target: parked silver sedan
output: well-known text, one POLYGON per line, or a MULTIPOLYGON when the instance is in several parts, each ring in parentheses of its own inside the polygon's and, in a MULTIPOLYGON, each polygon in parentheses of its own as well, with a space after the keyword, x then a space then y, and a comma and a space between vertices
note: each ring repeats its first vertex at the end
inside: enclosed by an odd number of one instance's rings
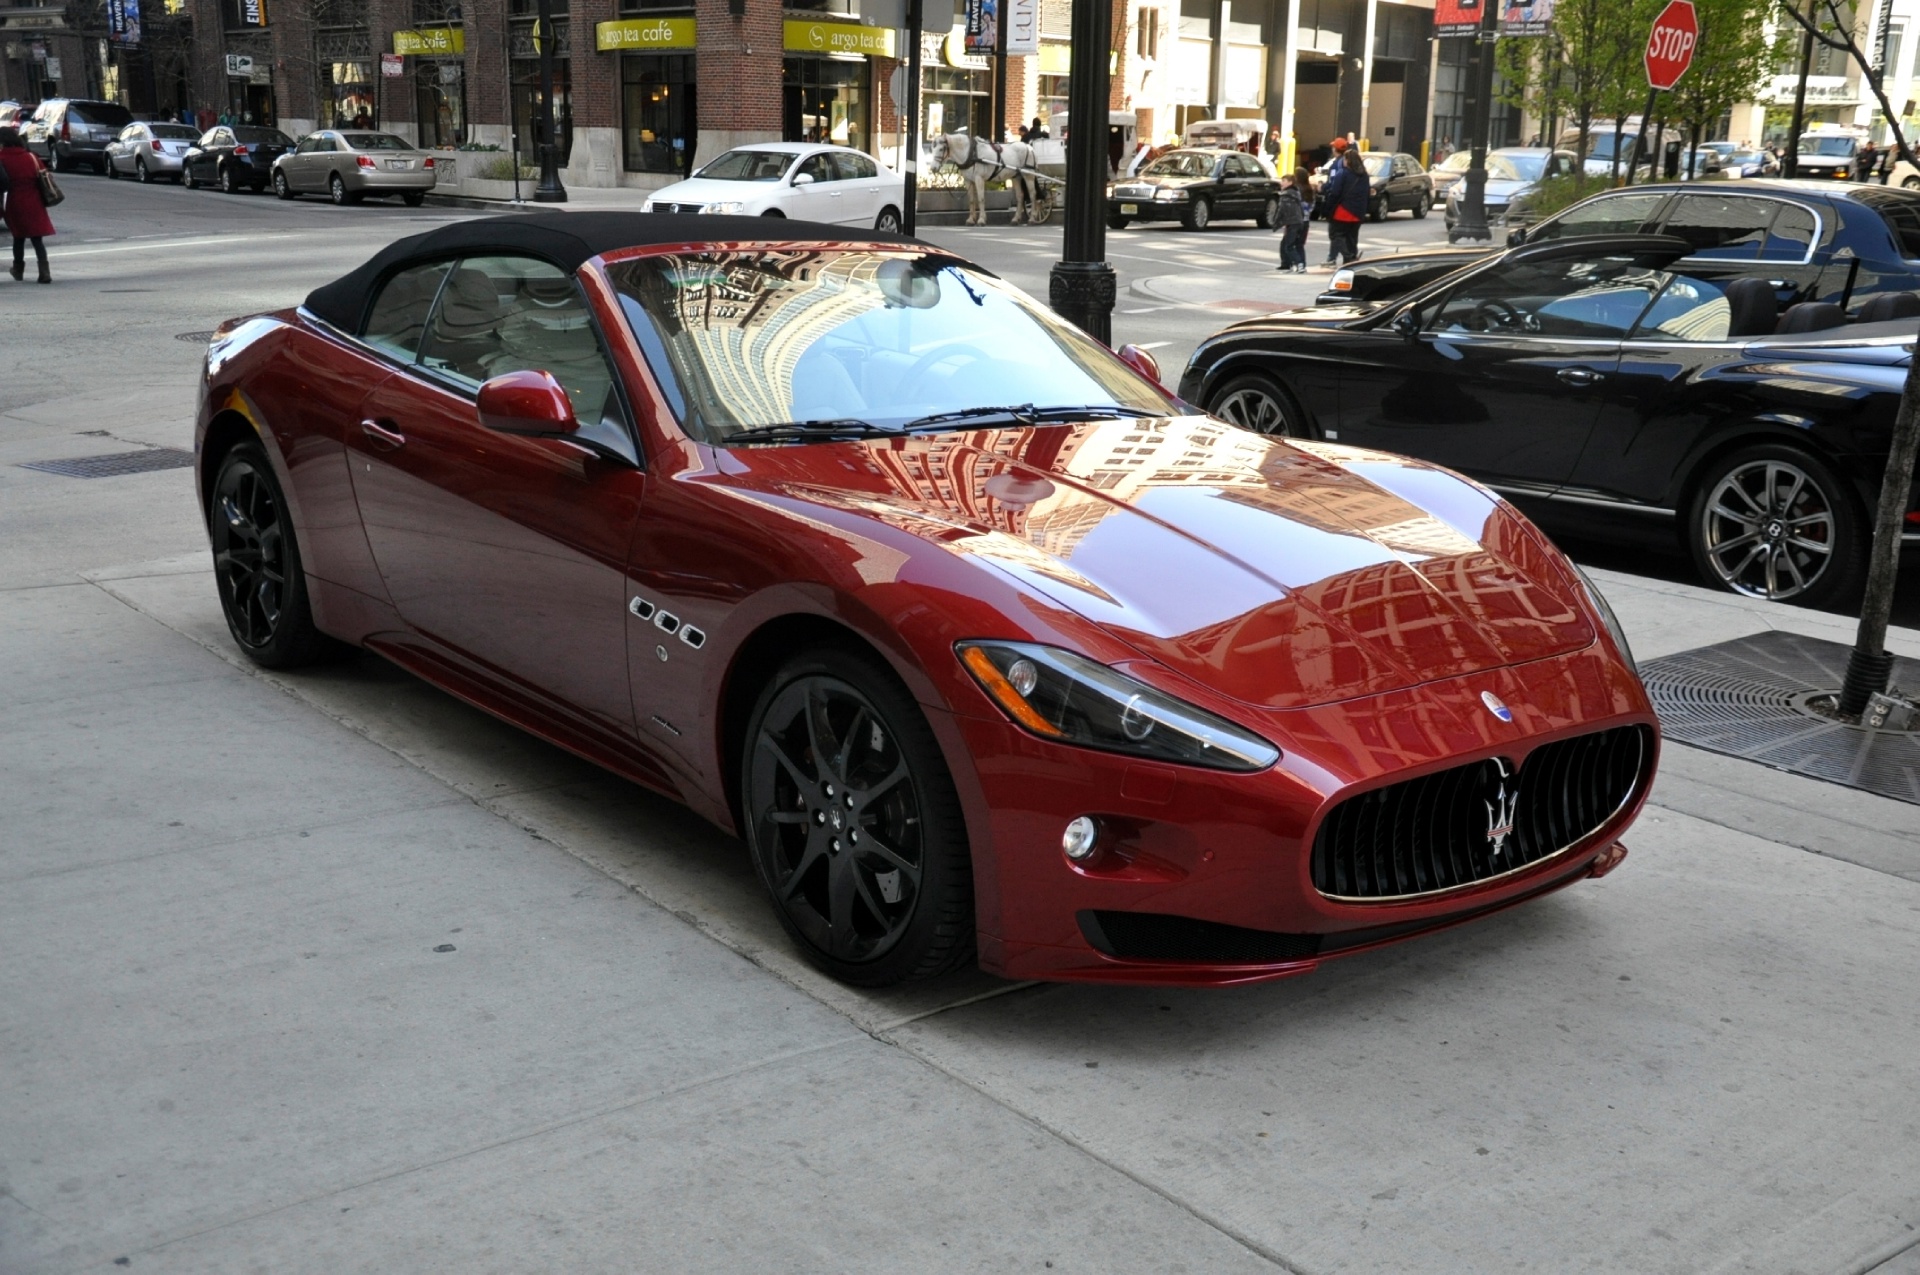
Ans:
POLYGON ((183 158, 200 137, 200 131, 192 126, 161 122, 136 122, 126 126, 106 148, 107 176, 113 178, 131 174, 144 184, 166 176, 178 184, 182 180, 183 158))
POLYGON ((389 133, 352 130, 324 130, 304 137, 295 149, 274 162, 272 182, 277 197, 290 200, 306 193, 325 194, 337 205, 358 203, 367 196, 399 196, 409 206, 418 206, 437 181, 432 154, 417 149, 401 137, 389 133))

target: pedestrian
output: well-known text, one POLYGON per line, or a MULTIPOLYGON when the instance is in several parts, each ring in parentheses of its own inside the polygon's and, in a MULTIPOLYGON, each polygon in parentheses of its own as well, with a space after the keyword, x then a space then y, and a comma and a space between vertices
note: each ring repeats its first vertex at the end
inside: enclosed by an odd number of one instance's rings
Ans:
POLYGON ((196 125, 203 134, 213 127, 217 118, 210 103, 203 102, 197 114, 196 125))
POLYGON ((1329 269, 1337 268, 1343 261, 1349 264, 1359 259, 1358 232, 1360 223, 1368 214, 1371 198, 1371 182, 1358 152, 1348 149, 1332 164, 1332 172, 1322 192, 1328 212, 1329 269))
POLYGON ((38 263, 38 284, 50 284, 51 278, 44 238, 55 233, 41 194, 39 179, 45 165, 24 146, 17 128, 0 126, 0 196, 4 200, 4 223, 12 236, 12 261, 9 273, 16 282, 24 279, 26 244, 31 241, 38 263))
POLYGON ((1876 158, 1876 148, 1870 138, 1863 141, 1858 148, 1855 157, 1855 180, 1862 182, 1868 181, 1873 174, 1876 158))
POLYGON ((1282 153, 1283 145, 1280 129, 1276 128, 1271 130, 1266 140, 1265 151, 1270 159, 1278 159, 1282 153))
POLYGON ((1309 227, 1309 207, 1303 191, 1307 181, 1305 170, 1297 169, 1292 173, 1282 175, 1277 226, 1281 234, 1279 269, 1290 273, 1306 272, 1305 242, 1309 227))

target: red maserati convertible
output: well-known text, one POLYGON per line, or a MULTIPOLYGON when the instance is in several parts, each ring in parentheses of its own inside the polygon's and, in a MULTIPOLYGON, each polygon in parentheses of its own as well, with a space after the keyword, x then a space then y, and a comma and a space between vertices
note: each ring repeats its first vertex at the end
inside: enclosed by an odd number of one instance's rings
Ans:
POLYGON ((1616 621, 1594 589, 1527 521, 1482 487, 1430 465, 1364 450, 1260 436, 1200 415, 1162 389, 1139 352, 1117 356, 986 271, 912 239, 758 219, 574 212, 465 221, 398 242, 294 309, 228 322, 210 345, 197 426, 198 488, 232 638, 258 663, 284 669, 358 645, 527 730, 675 799, 743 838, 783 925, 811 961, 847 982, 879 986, 972 962, 1006 977, 1223 984, 1305 973, 1324 960, 1476 917, 1612 869, 1655 771, 1657 724, 1616 621))

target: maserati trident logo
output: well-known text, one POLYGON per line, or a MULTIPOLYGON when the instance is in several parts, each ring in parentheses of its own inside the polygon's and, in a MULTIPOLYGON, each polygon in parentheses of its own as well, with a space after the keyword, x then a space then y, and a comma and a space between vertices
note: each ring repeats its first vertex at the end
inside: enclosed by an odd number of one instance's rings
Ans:
POLYGON ((1509 789, 1509 780, 1512 774, 1505 760, 1496 758, 1494 763, 1498 769, 1497 784, 1492 798, 1484 802, 1488 820, 1487 835, 1491 855, 1497 858, 1502 855, 1507 840, 1513 834, 1518 792, 1516 783, 1509 789))
POLYGON ((1511 722, 1513 718, 1512 710, 1496 695, 1489 691, 1482 691, 1480 697, 1483 703, 1490 713, 1503 722, 1511 722))

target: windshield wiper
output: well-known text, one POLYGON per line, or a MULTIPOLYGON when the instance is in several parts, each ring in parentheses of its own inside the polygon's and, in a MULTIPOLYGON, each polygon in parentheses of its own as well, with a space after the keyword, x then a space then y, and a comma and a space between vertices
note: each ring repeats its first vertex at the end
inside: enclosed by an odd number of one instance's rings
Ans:
POLYGON ((732 432, 719 440, 723 446, 741 442, 808 442, 897 436, 898 431, 855 418, 841 418, 776 423, 754 426, 732 432))
POLYGON ((933 414, 908 421, 900 428, 908 432, 919 432, 985 418, 1003 417, 1023 425, 1033 425, 1056 420, 1139 418, 1159 418, 1165 413, 1113 405, 1052 406, 1042 408, 1029 403, 1017 405, 983 406, 933 414))

